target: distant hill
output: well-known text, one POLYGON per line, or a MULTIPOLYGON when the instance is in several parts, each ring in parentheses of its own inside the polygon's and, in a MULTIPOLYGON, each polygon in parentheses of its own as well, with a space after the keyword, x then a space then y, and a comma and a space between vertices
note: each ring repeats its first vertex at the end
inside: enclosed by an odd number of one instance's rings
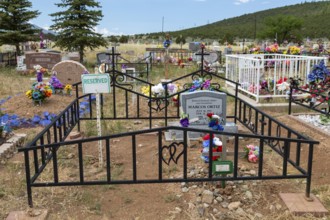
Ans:
POLYGON ((49 37, 50 38, 54 38, 57 34, 56 32, 49 30, 45 29, 34 24, 31 25, 36 29, 41 30, 44 35, 49 37))
MULTIPOLYGON (((253 39, 258 36, 258 33, 261 32, 265 25, 264 22, 266 17, 279 15, 279 14, 295 16, 303 20, 303 25, 302 30, 298 33, 303 37, 318 38, 325 37, 330 38, 330 1, 322 1, 320 2, 308 2, 261 11, 254 13, 226 19, 210 24, 193 28, 183 30, 169 33, 174 37, 181 35, 188 37, 204 39, 223 39, 225 35, 229 35, 240 38, 248 38, 253 39)), ((158 36, 162 36, 162 33, 152 33, 150 35, 156 38, 158 36)))

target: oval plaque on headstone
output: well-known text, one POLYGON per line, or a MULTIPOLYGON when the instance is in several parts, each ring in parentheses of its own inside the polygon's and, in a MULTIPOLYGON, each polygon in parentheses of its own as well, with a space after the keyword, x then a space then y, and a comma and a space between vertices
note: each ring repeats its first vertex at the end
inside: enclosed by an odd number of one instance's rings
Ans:
POLYGON ((217 61, 218 59, 218 54, 215 52, 210 52, 209 55, 205 55, 204 59, 209 63, 213 63, 217 61))
POLYGON ((58 63, 53 67, 52 72, 55 71, 57 74, 57 78, 64 84, 72 84, 77 83, 81 81, 81 75, 86 71, 87 71, 86 67, 84 66, 80 63, 75 61, 70 60, 66 60, 58 63))

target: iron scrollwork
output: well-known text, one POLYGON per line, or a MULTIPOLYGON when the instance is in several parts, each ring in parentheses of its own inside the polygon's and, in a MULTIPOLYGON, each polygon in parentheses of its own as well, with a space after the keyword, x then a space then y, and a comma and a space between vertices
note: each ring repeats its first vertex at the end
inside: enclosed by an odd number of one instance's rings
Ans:
POLYGON ((133 90, 133 85, 129 83, 125 83, 126 79, 126 78, 125 74, 119 72, 115 72, 110 75, 111 80, 111 84, 112 86, 116 85, 123 86, 127 87, 129 90, 133 90))
POLYGON ((168 165, 169 165, 172 160, 176 165, 178 162, 178 161, 180 158, 184 153, 184 143, 182 142, 176 143, 178 142, 174 142, 167 146, 162 146, 161 151, 161 157, 162 161, 168 165), (167 157, 165 157, 164 153, 168 153, 170 155, 167 157), (182 148, 181 151, 177 148, 182 148))
POLYGON ((169 101, 165 98, 151 98, 148 102, 148 106, 153 110, 157 112, 159 112, 163 110, 169 106, 169 101), (152 104, 155 103, 156 107, 153 107, 152 104))

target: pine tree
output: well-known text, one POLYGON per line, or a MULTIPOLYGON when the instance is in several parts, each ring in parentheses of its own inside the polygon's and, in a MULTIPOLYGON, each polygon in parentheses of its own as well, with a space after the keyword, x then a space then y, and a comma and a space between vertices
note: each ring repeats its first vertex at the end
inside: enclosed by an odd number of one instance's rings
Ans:
POLYGON ((0 45, 6 44, 15 46, 17 55, 21 55, 21 51, 19 45, 21 43, 37 39, 39 30, 34 28, 30 23, 28 23, 31 19, 35 18, 41 13, 37 10, 33 11, 27 10, 32 7, 32 3, 26 0, 2 0, 0 3, 0 45))
POLYGON ((97 26, 98 22, 102 19, 103 16, 101 10, 91 10, 95 8, 100 8, 99 3, 93 0, 62 0, 62 3, 54 4, 61 8, 65 8, 67 10, 54 13, 49 16, 54 17, 53 21, 54 23, 49 29, 59 32, 57 38, 54 45, 68 51, 78 50, 80 57, 80 62, 83 63, 84 52, 87 47, 91 49, 103 46, 107 46, 107 41, 103 38, 101 34, 95 33, 93 28, 97 26))

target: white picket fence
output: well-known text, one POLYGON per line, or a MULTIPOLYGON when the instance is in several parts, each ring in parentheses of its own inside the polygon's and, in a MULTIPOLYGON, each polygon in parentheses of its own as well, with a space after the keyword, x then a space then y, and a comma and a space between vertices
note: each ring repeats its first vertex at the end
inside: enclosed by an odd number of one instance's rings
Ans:
MULTIPOLYGON (((302 79, 302 83, 306 83, 307 76, 312 70, 314 65, 319 63, 322 60, 327 61, 326 57, 318 57, 294 55, 274 54, 241 54, 239 55, 226 55, 226 78, 241 84, 239 88, 240 91, 255 98, 258 103, 260 98, 277 97, 286 97, 287 91, 282 88, 280 89, 276 84, 281 79, 287 78, 289 84, 289 77, 298 77, 302 79), (261 88, 261 83, 263 80, 267 80, 268 87, 270 92, 266 94, 261 88)), ((235 85, 227 81, 226 84, 234 87, 235 85)))

